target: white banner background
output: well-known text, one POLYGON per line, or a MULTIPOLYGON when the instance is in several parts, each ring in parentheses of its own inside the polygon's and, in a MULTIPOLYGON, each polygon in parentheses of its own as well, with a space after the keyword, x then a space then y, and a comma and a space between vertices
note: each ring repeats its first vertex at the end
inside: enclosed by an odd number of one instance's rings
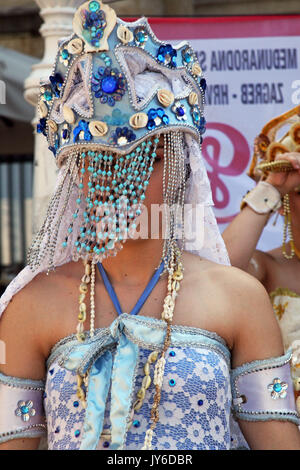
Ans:
MULTIPOLYGON (((266 122, 300 103, 300 71, 299 54, 300 36, 287 37, 239 38, 189 40, 197 53, 207 80, 206 107, 207 132, 205 133, 203 150, 213 190, 215 203, 215 214, 222 232, 226 226, 223 220, 239 212, 240 201, 245 193, 255 185, 247 175, 247 170, 252 156, 254 139, 266 122), (225 132, 217 129, 214 123, 222 123, 235 129, 244 137, 248 144, 248 150, 241 138, 239 143, 239 137, 229 128, 225 127, 225 132), (259 63, 258 56, 264 49, 265 64, 259 63), (243 57, 250 57, 257 59, 253 62, 239 61, 243 57), (236 56, 236 64, 232 66, 232 51, 236 56), (220 53, 222 58, 227 57, 227 60, 220 60, 220 53), (223 200, 228 196, 228 204, 223 200)), ((282 238, 282 218, 279 216, 275 228, 273 225, 274 217, 271 217, 258 245, 259 249, 268 250, 281 244, 282 238)))

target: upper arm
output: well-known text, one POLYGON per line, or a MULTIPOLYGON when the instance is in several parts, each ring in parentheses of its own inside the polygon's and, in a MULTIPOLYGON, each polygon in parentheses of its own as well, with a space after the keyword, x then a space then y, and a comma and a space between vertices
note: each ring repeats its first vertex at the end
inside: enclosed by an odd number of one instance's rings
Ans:
POLYGON ((247 272, 258 280, 264 284, 266 284, 265 283, 267 279, 267 254, 261 251, 257 250, 256 250, 251 258, 247 268, 247 272))
POLYGON ((36 294, 30 284, 15 295, 1 317, 0 322, 0 337, 5 346, 5 364, 0 364, 0 371, 5 374, 22 378, 29 378, 35 380, 42 380, 45 374, 45 359, 42 352, 42 333, 41 328, 42 322, 40 318, 41 312, 37 312, 36 303, 37 303, 36 294))
MULTIPOLYGON (((45 376, 45 359, 42 352, 41 345, 41 333, 40 329, 41 323, 38 318, 34 303, 35 301, 33 289, 29 285, 15 295, 3 314, 0 320, 0 338, 4 345, 5 355, 5 364, 0 364, 0 372, 6 376, 23 379, 30 379, 34 381, 43 380, 45 376)), ((15 422, 16 418, 14 414, 19 400, 23 400, 23 395, 22 388, 8 387, 2 384, 2 399, 0 405, 1 416, 4 416, 5 425, 2 423, 5 429, 10 423, 15 422), (11 408, 8 413, 7 403, 8 395, 15 398, 9 401, 8 406, 11 408), (12 420, 8 419, 10 412, 12 415, 12 420)), ((0 444, 0 449, 5 450, 13 450, 17 449, 22 450, 37 449, 39 442, 39 437, 24 437, 13 439, 0 444)), ((34 396, 39 403, 42 396, 42 392, 34 392, 34 396)), ((21 418, 17 418, 20 422, 20 427, 25 425, 21 418)))
POLYGON ((233 367, 236 367, 246 362, 250 362, 254 360, 282 355, 284 351, 281 332, 272 307, 269 296, 261 283, 252 276, 245 273, 239 272, 239 279, 236 279, 237 291, 240 295, 236 295, 235 310, 234 314, 235 318, 234 347, 233 350, 233 367))
MULTIPOLYGON (((244 275, 248 277, 242 279, 240 288, 242 292, 238 308, 240 313, 237 317, 235 337, 233 352, 232 363, 232 368, 257 360, 267 359, 283 355, 284 351, 281 333, 270 302, 269 297, 264 288, 259 282, 249 276, 244 275)), ((275 420, 267 421, 257 421, 253 422, 244 420, 238 420, 241 428, 249 444, 252 449, 300 449, 300 434, 297 425, 290 422, 279 421, 275 420)))

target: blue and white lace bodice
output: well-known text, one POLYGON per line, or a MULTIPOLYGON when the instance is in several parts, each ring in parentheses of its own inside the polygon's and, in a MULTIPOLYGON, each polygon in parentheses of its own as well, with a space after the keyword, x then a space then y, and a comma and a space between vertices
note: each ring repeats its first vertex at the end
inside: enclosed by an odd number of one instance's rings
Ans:
MULTIPOLYGON (((150 354, 163 348, 167 325, 165 321, 137 315, 157 281, 164 265, 155 273, 130 314, 123 313, 115 292, 103 268, 99 268, 108 292, 112 299, 118 316, 109 327, 98 329, 92 337, 87 334, 85 342, 78 342, 76 335, 62 339, 52 350, 47 362, 47 374, 45 382, 9 377, 0 373, 0 442, 19 437, 34 437, 43 435, 47 429, 49 449, 116 450, 135 450, 143 448, 146 432, 151 423, 150 415, 154 398, 153 372, 155 365, 148 360, 150 354), (145 375, 145 363, 152 380, 149 387, 142 390, 144 394, 141 407, 134 406, 145 375), (80 383, 79 391, 85 396, 82 402, 78 397, 78 379, 80 383)), ((171 341, 167 352, 159 408, 159 420, 154 430, 151 448, 159 450, 205 450, 249 448, 232 414, 243 420, 258 421, 273 419, 290 421, 299 424, 293 392, 289 363, 291 356, 290 351, 281 357, 255 361, 231 370, 231 356, 224 340, 215 333, 192 327, 173 325, 171 329, 171 341)))
MULTIPOLYGON (((140 449, 143 445, 146 430, 149 425, 154 393, 153 383, 147 390, 144 401, 140 410, 131 415, 131 410, 144 375, 143 368, 149 354, 163 343, 165 323, 152 318, 122 314, 113 323, 110 328, 98 330, 94 339, 89 339, 87 345, 79 352, 80 347, 75 337, 69 337, 56 345, 49 359, 44 402, 48 432, 48 444, 50 449, 71 449, 88 448, 109 449, 113 448, 140 449), (89 367, 93 360, 96 365, 91 373, 95 378, 95 388, 89 384, 89 407, 85 410, 76 395, 77 382, 75 369, 89 367), (131 416, 133 422, 128 431, 126 424, 131 416), (128 408, 124 411, 123 404, 128 400, 128 408), (105 373, 101 378, 101 368, 105 373)), ((166 365, 159 411, 160 418, 153 437, 153 449, 195 450, 200 449, 228 449, 239 446, 248 447, 237 426, 234 432, 231 414, 230 354, 223 340, 215 334, 195 328, 179 326, 172 326, 172 343, 166 354, 166 365)))

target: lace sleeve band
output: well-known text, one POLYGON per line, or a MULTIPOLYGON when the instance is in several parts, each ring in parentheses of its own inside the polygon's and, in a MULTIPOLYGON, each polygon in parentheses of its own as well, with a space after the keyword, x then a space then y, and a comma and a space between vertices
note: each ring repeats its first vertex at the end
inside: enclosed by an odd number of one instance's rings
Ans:
POLYGON ((291 351, 289 350, 285 355, 280 357, 257 361, 245 364, 233 370, 231 374, 231 381, 233 401, 233 413, 237 418, 250 421, 260 421, 275 420, 290 421, 299 425, 300 421, 296 408, 290 367, 291 351))

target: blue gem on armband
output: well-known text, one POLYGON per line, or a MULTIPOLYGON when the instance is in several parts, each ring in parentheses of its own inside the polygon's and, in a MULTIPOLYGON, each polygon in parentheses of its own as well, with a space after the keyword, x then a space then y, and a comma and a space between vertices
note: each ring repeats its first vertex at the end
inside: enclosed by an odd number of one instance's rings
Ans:
POLYGON ((140 421, 138 420, 134 420, 133 422, 133 426, 136 428, 140 427, 140 421))
POLYGON ((15 415, 21 418, 24 422, 28 422, 29 421, 31 417, 35 416, 36 412, 34 408, 33 407, 33 403, 31 400, 25 401, 22 400, 17 403, 17 408, 15 411, 15 415))
POLYGON ((173 351, 170 351, 169 356, 174 357, 176 355, 175 351, 171 350, 173 351))
POLYGON ((80 436, 80 430, 75 430, 74 434, 76 438, 80 436))
POLYGON ((73 405, 76 409, 79 405, 79 402, 78 401, 74 401, 73 404, 73 405))
POLYGON ((284 398, 287 396, 287 392, 286 391, 288 387, 288 384, 282 381, 278 378, 274 378, 272 383, 268 385, 268 389, 271 394, 271 397, 274 399, 284 398))
POLYGON ((54 432, 57 433, 61 432, 60 431, 60 426, 57 426, 54 432))
POLYGON ((169 380, 169 384, 171 387, 175 386, 176 382, 175 379, 171 379, 169 380))
POLYGON ((103 443, 103 447, 106 448, 108 448, 110 444, 108 441, 104 441, 103 443))
POLYGON ((54 369, 50 369, 52 370, 49 370, 50 375, 53 375, 54 371, 54 369))
POLYGON ((176 63, 177 51, 169 44, 165 45, 160 46, 157 52, 157 58, 158 62, 171 67, 176 67, 176 63))
POLYGON ((199 406, 202 406, 204 402, 203 401, 201 398, 200 400, 197 401, 199 402, 197 402, 199 406))

